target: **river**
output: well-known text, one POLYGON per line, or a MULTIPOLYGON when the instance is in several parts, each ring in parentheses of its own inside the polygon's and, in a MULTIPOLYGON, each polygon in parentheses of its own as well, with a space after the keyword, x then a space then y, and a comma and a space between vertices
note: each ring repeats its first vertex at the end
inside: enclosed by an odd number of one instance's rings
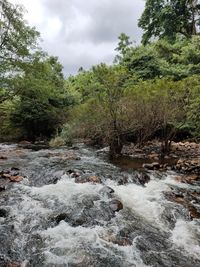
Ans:
POLYGON ((196 185, 190 185, 178 182, 175 178, 177 174, 171 171, 166 172, 152 171, 148 173, 150 181, 144 185, 140 184, 138 178, 141 174, 140 170, 122 168, 109 162, 105 156, 94 149, 80 144, 73 148, 45 149, 37 151, 21 148, 14 144, 10 145, 0 144, 0 153, 7 158, 0 161, 1 171, 12 170, 12 172, 19 172, 24 178, 20 183, 8 183, 6 190, 0 191, 0 212, 0 229, 0 266, 15 266, 7 264, 15 262, 24 267, 135 267, 200 267, 200 219, 191 218, 189 212, 182 205, 167 198, 165 194, 174 191, 196 193, 195 204, 199 209, 199 199, 200 187, 196 185))

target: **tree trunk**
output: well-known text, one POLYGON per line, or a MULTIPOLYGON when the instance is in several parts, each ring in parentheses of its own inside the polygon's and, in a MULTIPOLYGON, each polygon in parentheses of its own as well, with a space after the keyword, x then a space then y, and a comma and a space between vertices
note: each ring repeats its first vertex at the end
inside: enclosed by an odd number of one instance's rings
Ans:
POLYGON ((121 154, 121 153, 123 146, 121 139, 119 136, 115 136, 110 142, 110 157, 111 159, 119 157, 121 154))

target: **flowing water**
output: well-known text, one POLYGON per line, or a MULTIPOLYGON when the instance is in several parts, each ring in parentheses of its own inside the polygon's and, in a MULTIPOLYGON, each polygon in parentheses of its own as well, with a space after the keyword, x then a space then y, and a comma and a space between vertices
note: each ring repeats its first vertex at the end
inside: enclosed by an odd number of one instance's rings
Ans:
MULTIPOLYGON (((124 170, 108 162, 105 157, 101 156, 93 149, 80 145, 71 150, 67 148, 43 150, 36 151, 19 148, 15 145, 0 145, 0 154, 8 157, 0 162, 3 171, 13 168, 25 177, 20 183, 9 183, 5 191, 0 191, 0 266, 5 266, 9 263, 18 262, 21 266, 44 267, 135 267, 157 266, 176 267, 200 267, 200 220, 196 219, 191 220, 189 212, 180 204, 173 202, 166 198, 165 193, 174 190, 194 192, 198 195, 200 188, 196 185, 188 185, 177 182, 174 178, 176 174, 172 172, 164 172, 153 171, 149 173, 151 180, 144 186, 138 182, 138 171, 132 169, 124 170), (117 199, 124 205, 122 210, 114 212, 112 208, 112 201, 117 199), (80 179, 87 180, 89 176, 94 178, 86 183, 80 183, 80 179), (92 182, 96 178, 101 179, 101 183, 92 182), (76 159, 72 157, 66 157, 70 154, 76 154, 76 159), (79 177, 79 183, 77 183, 76 177, 79 177)), ((197 196, 195 206, 199 205, 197 196)))

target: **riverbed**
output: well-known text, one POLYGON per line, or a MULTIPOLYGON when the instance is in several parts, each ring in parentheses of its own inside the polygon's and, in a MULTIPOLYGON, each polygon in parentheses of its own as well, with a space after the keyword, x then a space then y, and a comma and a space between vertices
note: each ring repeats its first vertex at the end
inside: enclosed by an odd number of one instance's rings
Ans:
POLYGON ((0 266, 19 266, 46 267, 150 267, 200 267, 200 219, 192 217, 189 211, 180 203, 171 200, 168 196, 174 192, 188 196, 196 195, 191 201, 198 211, 200 207, 200 185, 182 183, 176 180, 177 173, 170 171, 160 172, 156 170, 145 173, 138 168, 124 168, 119 164, 110 162, 105 155, 92 148, 79 144, 71 148, 65 147, 57 149, 41 149, 37 151, 30 149, 21 148, 16 144, 9 145, 0 144, 0 154, 4 156, 0 162, 2 172, 10 172, 14 175, 19 175, 23 177, 22 182, 9 182, 0 193, 0 214, 0 266), (149 179, 141 182, 141 178, 148 174, 149 179))

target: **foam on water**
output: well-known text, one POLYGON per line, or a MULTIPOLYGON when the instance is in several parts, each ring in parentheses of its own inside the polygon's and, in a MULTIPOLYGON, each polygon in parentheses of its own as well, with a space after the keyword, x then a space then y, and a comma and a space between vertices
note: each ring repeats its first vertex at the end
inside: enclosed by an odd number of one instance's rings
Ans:
POLYGON ((15 144, 4 144, 0 143, 0 150, 3 150, 8 151, 13 149, 17 147, 17 145, 15 144))
MULTIPOLYGON (((115 192, 113 195, 123 203, 124 209, 118 213, 109 221, 104 222, 103 226, 83 227, 82 226, 74 227, 62 220, 57 226, 50 220, 70 207, 74 213, 84 197, 98 196, 101 201, 110 201, 109 197, 99 194, 104 184, 82 183, 75 183, 75 180, 65 174, 61 178, 56 184, 50 184, 39 187, 29 187, 26 179, 19 184, 14 184, 9 193, 9 204, 8 202, 9 215, 13 224, 16 237, 14 241, 15 246, 23 254, 23 250, 26 246, 28 238, 32 235, 39 233, 45 245, 39 253, 44 253, 46 261, 44 266, 74 264, 95 262, 99 257, 113 259, 123 267, 145 267, 140 252, 136 246, 138 237, 133 236, 134 239, 132 245, 120 246, 110 239, 110 233, 115 237, 119 234, 121 225, 126 225, 126 221, 127 211, 137 215, 136 218, 141 218, 141 225, 145 220, 145 226, 149 226, 153 225, 155 231, 168 231, 172 236, 166 235, 167 241, 170 245, 173 244, 175 250, 179 255, 188 254, 200 260, 200 231, 198 223, 194 221, 190 222, 178 219, 171 233, 166 223, 161 217, 165 208, 170 207, 169 202, 164 196, 163 192, 171 190, 170 186, 183 188, 192 187, 191 185, 183 184, 176 181, 173 174, 162 177, 158 180, 152 173, 150 182, 143 187, 132 183, 125 185, 118 185, 114 180, 105 180, 105 184, 113 188, 115 192)), ((118 169, 111 164, 99 159, 87 150, 85 150, 83 155, 78 163, 78 167, 84 164, 91 170, 90 166, 101 175, 104 171, 119 175, 118 169)), ((47 151, 32 153, 27 162, 36 167, 47 168, 47 175, 51 175, 50 169, 43 165, 43 161, 48 163, 48 157, 38 158, 47 151)), ((0 149, 13 149, 13 146, 0 145, 0 149)), ((76 168, 73 164, 71 168, 76 168)), ((39 172, 37 168, 35 172, 39 172)), ((142 231, 139 235, 143 235, 142 231)))
POLYGON ((160 226, 161 224, 160 220, 159 218, 163 211, 163 207, 162 204, 164 200, 164 198, 162 192, 170 189, 169 188, 164 182, 156 180, 151 180, 146 186, 146 187, 139 186, 135 184, 130 184, 118 186, 117 185, 113 186, 114 191, 115 189, 115 193, 121 200, 125 207, 131 208, 133 212, 138 214, 140 216, 151 222, 157 222, 160 226))
POLYGON ((200 258, 200 227, 195 221, 189 222, 188 222, 181 220, 177 220, 175 227, 172 232, 172 234, 171 239, 174 244, 180 248, 185 250, 188 253, 194 256, 198 259, 200 258))
MULTIPOLYGON (((139 252, 134 245, 122 247, 112 243, 106 241, 100 237, 105 230, 103 227, 97 226, 93 228, 85 228, 80 226, 75 228, 70 226, 66 222, 62 221, 59 225, 53 228, 50 228, 40 234, 46 239, 47 246, 47 250, 45 251, 46 259, 47 263, 52 264, 65 264, 72 263, 76 264, 89 261, 91 256, 90 252, 94 250, 95 251, 101 251, 101 257, 105 257, 109 256, 118 257, 122 260, 125 259, 126 264, 132 264, 138 267, 143 267, 147 266, 141 260, 139 252), (59 250, 59 255, 53 252, 51 252, 55 250, 58 253, 59 250)), ((124 267, 127 265, 123 265, 124 267)))
POLYGON ((80 183, 75 183, 74 179, 71 178, 67 175, 63 175, 61 180, 60 180, 55 184, 45 185, 39 188, 35 187, 34 186, 31 190, 31 194, 36 196, 37 194, 38 198, 45 199, 48 197, 52 199, 56 197, 56 198, 65 203, 69 201, 72 197, 77 195, 78 196, 85 194, 89 195, 97 193, 102 187, 102 185, 98 184, 85 183, 79 184, 80 183))

